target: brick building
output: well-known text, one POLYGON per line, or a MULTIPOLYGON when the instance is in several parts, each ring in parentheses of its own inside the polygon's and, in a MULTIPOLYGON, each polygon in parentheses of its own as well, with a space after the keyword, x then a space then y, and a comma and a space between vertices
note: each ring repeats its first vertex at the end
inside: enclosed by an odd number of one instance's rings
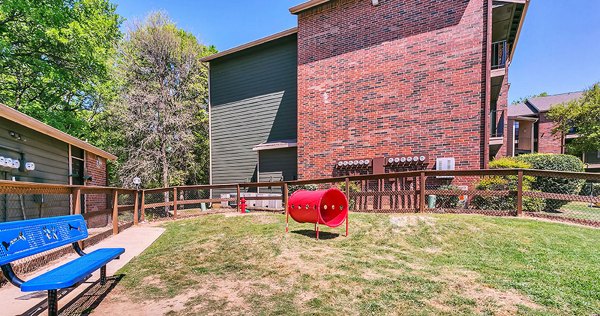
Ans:
MULTIPOLYGON (((567 135, 553 135, 552 130, 554 126, 553 122, 547 118, 547 114, 551 107, 572 101, 582 98, 584 92, 580 91, 547 96, 531 98, 522 103, 508 107, 508 128, 506 140, 507 144, 507 156, 515 156, 520 154, 533 153, 545 153, 562 154, 566 153, 566 144, 573 139, 578 138, 576 129, 572 129, 567 135)), ((582 153, 581 158, 586 165, 589 171, 600 171, 600 150, 595 152, 582 153)))
POLYGON ((432 169, 444 162, 459 169, 485 168, 491 157, 506 155, 505 127, 507 123, 508 70, 517 42, 529 1, 453 0, 313 0, 289 9, 298 19, 298 27, 204 58, 210 68, 211 182, 268 181, 316 178, 342 174, 373 173, 427 168, 432 169))
MULTIPOLYGON (((19 181, 71 185, 84 185, 107 186, 107 160, 116 160, 116 156, 58 130, 4 105, 0 104, 0 180, 19 181)), ((22 204, 11 200, 15 195, 0 197, 0 222, 50 216, 67 215, 72 212, 72 204, 68 196, 54 196, 49 200, 42 196, 25 196, 22 204), (20 204, 22 209, 18 209, 20 204)), ((95 195, 87 194, 81 206, 83 214, 107 210, 108 206, 106 195, 95 195)), ((107 225, 109 216, 105 214, 101 216, 87 216, 91 219, 88 224, 92 227, 107 225)))

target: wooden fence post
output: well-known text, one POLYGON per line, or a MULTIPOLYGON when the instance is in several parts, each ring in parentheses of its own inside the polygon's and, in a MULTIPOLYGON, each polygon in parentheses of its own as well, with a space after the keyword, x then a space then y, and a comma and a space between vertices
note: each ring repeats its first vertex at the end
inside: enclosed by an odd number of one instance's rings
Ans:
POLYGON ((174 219, 177 219, 177 210, 178 204, 177 206, 178 196, 178 191, 176 187, 174 188, 173 189, 173 209, 174 219))
POLYGON ((425 182, 426 182, 425 174, 426 173, 422 172, 420 174, 420 183, 419 202, 419 211, 420 213, 424 213, 425 211, 425 194, 426 186, 425 182))
POLYGON ((520 216, 522 215, 523 207, 523 170, 519 170, 518 173, 517 195, 517 212, 516 216, 520 216))
POLYGON ((145 220, 145 190, 142 190, 141 201, 141 205, 140 209, 141 215, 141 221, 144 222, 145 220))
POLYGON ((240 213, 240 186, 238 183, 236 186, 236 194, 237 192, 236 199, 236 208, 238 213, 240 213))
POLYGON ((81 214, 81 188, 79 187, 72 190, 73 200, 73 210, 72 214, 81 214))
POLYGON ((133 218, 134 225, 138 225, 139 223, 139 190, 136 190, 134 194, 134 214, 133 212, 134 220, 133 218))
POLYGON ((286 216, 286 234, 289 230, 289 221, 288 204, 288 200, 289 190, 287 182, 282 185, 282 201, 286 216))
MULTIPOLYGON (((74 207, 72 214, 81 214, 81 189, 79 186, 78 188, 72 189, 73 201, 73 209, 74 207)), ((81 249, 84 249, 84 245, 83 241, 78 241, 77 243, 81 249)))
POLYGON ((113 231, 113 235, 119 234, 118 233, 119 228, 118 225, 118 190, 113 190, 113 206, 112 219, 113 231))

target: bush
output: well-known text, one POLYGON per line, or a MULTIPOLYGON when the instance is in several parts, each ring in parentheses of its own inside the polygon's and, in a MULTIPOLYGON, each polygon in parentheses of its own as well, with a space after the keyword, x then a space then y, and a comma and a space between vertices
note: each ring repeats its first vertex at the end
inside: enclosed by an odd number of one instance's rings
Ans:
POLYGON ((600 196, 600 183, 596 183, 588 182, 582 186, 582 190, 580 191, 580 195, 585 196, 592 196, 596 197, 600 196))
MULTIPOLYGON (((477 196, 473 198, 472 202, 476 208, 490 210, 511 210, 516 208, 516 195, 509 195, 507 196, 477 196)), ((518 177, 516 176, 496 176, 485 178, 476 184, 476 189, 487 191, 504 191, 502 190, 516 191, 518 184, 518 177)), ((491 169, 529 169, 533 167, 527 161, 521 161, 511 157, 495 159, 489 165, 491 169)), ((544 199, 523 197, 523 209, 530 212, 540 211, 544 209, 545 204, 544 199)), ((535 177, 529 176, 524 176, 523 181, 523 190, 530 190, 535 177)))
POLYGON ((528 169, 532 168, 531 164, 525 161, 521 161, 516 159, 512 157, 506 157, 504 158, 496 159, 490 162, 489 164, 489 168, 492 169, 528 169))
MULTIPOLYGON (((474 196, 470 203, 476 207, 476 208, 484 210, 511 210, 516 208, 516 197, 512 194, 507 196, 474 196)), ((515 182, 508 179, 497 176, 493 176, 482 179, 476 186, 476 190, 491 191, 496 191, 513 190, 517 187, 515 182)))
MULTIPOLYGON (((458 206, 459 200, 459 196, 457 195, 445 195, 441 196, 437 196, 436 201, 436 208, 445 208, 447 209, 451 208, 455 208, 458 206)), ((443 185, 438 188, 438 190, 443 190, 460 191, 462 190, 458 187, 453 185, 443 185)))
MULTIPOLYGON (((574 156, 558 154, 527 154, 516 157, 518 161, 529 163, 533 169, 578 172, 583 172, 585 169, 583 162, 574 156)), ((547 177, 536 177, 531 184, 531 190, 551 193, 570 194, 579 194, 585 181, 580 179, 557 178, 547 177)), ((543 210, 550 211, 556 211, 561 207, 569 203, 568 201, 550 199, 546 199, 546 204, 543 210)))
POLYGON ((318 186, 315 184, 308 184, 306 185, 289 185, 288 188, 288 194, 290 195, 296 191, 301 190, 314 191, 318 190, 318 186))

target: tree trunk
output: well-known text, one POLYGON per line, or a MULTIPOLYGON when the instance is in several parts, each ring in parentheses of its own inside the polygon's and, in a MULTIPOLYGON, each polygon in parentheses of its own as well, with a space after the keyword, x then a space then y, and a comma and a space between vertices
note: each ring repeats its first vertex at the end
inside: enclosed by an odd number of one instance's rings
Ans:
MULTIPOLYGON (((161 153, 162 173, 162 177, 163 187, 166 188, 169 186, 168 179, 168 167, 166 154, 166 145, 164 141, 163 141, 161 145, 161 153)), ((170 200, 169 193, 169 191, 168 191, 164 193, 165 210, 165 214, 168 218, 170 208, 168 204, 170 200)))

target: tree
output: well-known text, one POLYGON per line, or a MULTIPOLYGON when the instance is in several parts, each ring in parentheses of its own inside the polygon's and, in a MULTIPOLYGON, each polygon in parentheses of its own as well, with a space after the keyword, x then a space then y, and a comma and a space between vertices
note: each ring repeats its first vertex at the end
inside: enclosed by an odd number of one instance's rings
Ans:
POLYGON ((121 158, 117 167, 121 184, 127 186, 131 184, 133 177, 140 176, 147 187, 178 185, 196 181, 206 175, 207 150, 203 147, 207 142, 207 118, 208 70, 199 59, 215 52, 214 47, 208 47, 199 43, 193 35, 180 29, 163 13, 157 12, 149 15, 144 22, 135 24, 119 47, 114 76, 119 88, 118 95, 115 102, 109 107, 105 117, 112 122, 113 130, 114 151, 121 158))
POLYGON ((74 136, 83 137, 87 135, 89 122, 100 109, 99 99, 103 87, 109 82, 108 61, 115 52, 115 46, 121 37, 120 27, 122 19, 115 13, 116 7, 107 0, 1 0, 0 5, 0 102, 45 122, 74 136))
POLYGON ((543 92, 535 95, 532 95, 515 100, 511 103, 514 105, 523 103, 528 100, 533 98, 540 97, 544 97, 548 96, 548 94, 547 92, 543 92))
POLYGON ((592 87, 585 91, 582 98, 554 106, 550 109, 547 116, 555 123, 552 133, 561 136, 565 135, 574 127, 579 137, 575 138, 568 144, 570 152, 580 153, 591 151, 595 151, 600 149, 600 83, 596 83, 592 87))

